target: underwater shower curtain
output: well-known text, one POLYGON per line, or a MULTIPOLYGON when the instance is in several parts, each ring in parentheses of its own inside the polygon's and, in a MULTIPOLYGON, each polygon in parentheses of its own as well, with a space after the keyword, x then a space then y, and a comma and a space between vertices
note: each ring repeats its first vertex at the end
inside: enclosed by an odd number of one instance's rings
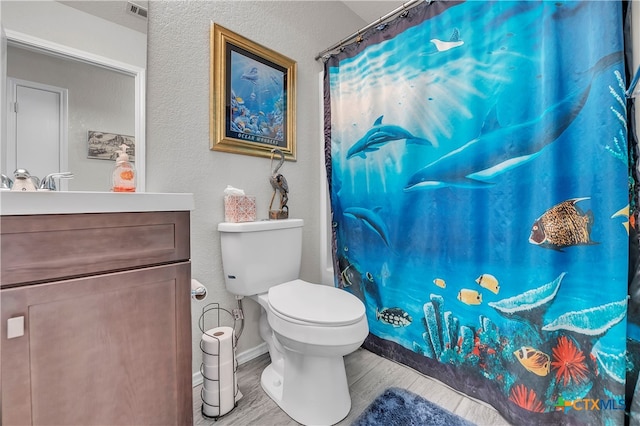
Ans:
POLYGON ((325 65, 325 138, 333 224, 336 285, 358 296, 366 304, 370 333, 364 347, 436 378, 458 390, 490 403, 514 424, 624 424, 625 378, 628 368, 637 368, 638 353, 627 353, 627 305, 630 213, 622 2, 609 1, 566 2, 534 1, 447 1, 419 5, 395 20, 360 35, 359 40, 327 58, 325 65))

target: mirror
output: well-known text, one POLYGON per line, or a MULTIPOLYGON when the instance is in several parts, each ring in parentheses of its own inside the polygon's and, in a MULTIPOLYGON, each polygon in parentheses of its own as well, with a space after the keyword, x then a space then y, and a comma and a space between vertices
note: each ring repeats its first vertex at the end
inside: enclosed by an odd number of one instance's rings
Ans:
POLYGON ((21 148, 20 136, 30 135, 29 126, 21 126, 11 102, 16 93, 27 93, 22 84, 34 85, 34 92, 40 93, 39 89, 52 87, 66 94, 67 102, 60 102, 61 110, 67 109, 65 130, 56 128, 53 133, 60 133, 59 168, 74 173, 75 178, 68 181, 60 180, 60 188, 75 191, 109 191, 111 173, 114 163, 110 159, 111 151, 123 140, 130 143, 135 140, 134 156, 137 173, 137 192, 145 191, 145 95, 146 41, 146 2, 106 1, 27 1, 3 1, 1 5, 2 26, 7 39, 6 60, 6 84, 7 125, 2 134, 2 172, 11 176, 15 167, 26 168, 39 177, 43 177, 49 167, 41 165, 43 158, 51 160, 52 155, 37 132, 29 138, 28 146, 21 148), (16 158, 29 158, 17 165, 16 158))

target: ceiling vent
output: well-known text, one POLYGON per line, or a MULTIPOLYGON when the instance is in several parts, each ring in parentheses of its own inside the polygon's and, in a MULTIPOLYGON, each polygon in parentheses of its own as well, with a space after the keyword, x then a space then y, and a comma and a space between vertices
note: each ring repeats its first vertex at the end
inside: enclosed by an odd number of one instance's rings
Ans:
POLYGON ((132 2, 127 2, 127 12, 131 14, 135 15, 144 19, 147 19, 148 11, 144 8, 132 2))

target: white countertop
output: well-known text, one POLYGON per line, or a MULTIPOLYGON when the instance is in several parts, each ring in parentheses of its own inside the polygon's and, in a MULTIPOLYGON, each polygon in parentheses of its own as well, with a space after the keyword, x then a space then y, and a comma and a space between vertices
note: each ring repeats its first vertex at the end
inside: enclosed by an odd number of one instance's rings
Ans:
POLYGON ((194 210, 194 198, 192 193, 149 193, 143 192, 135 193, 93 192, 67 191, 38 191, 32 192, 0 191, 0 215, 64 214, 81 213, 137 212, 194 210))

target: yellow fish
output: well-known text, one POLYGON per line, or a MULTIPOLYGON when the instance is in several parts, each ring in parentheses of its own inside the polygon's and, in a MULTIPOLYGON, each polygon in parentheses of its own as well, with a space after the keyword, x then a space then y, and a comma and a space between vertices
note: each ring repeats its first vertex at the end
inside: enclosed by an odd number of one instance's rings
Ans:
POLYGON ((446 283, 443 279, 439 278, 437 278, 433 280, 433 283, 439 287, 444 288, 446 288, 446 283))
POLYGON ((498 294, 500 287, 498 281, 494 275, 488 274, 481 274, 475 281, 482 287, 494 293, 494 294, 498 294))
MULTIPOLYGON (((630 216, 629 204, 612 215, 611 218, 616 218, 614 217, 622 216, 627 218, 631 217, 630 216)), ((625 228, 627 232, 628 235, 629 233, 629 221, 627 221, 622 223, 622 224, 625 228)))
POLYGON ((514 354, 525 369, 539 376, 546 376, 550 370, 550 357, 545 353, 531 347, 524 346, 515 351, 514 354))
POLYGON ((478 291, 469 289, 461 289, 458 294, 457 299, 466 304, 471 305, 478 305, 482 303, 482 295, 478 291))

